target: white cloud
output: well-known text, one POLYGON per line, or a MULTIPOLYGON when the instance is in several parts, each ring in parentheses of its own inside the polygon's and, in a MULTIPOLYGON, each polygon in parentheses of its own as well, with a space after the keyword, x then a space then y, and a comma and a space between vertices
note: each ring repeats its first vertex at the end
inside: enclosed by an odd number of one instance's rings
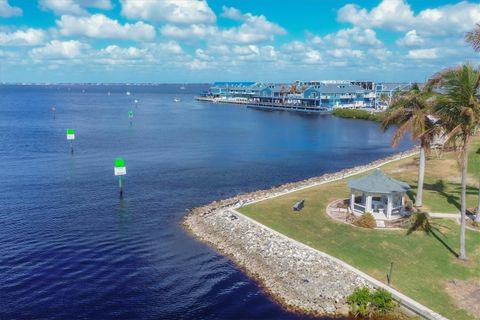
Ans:
POLYGON ((155 58, 150 51, 146 48, 129 47, 125 48, 114 45, 110 45, 100 50, 93 55, 92 54, 91 60, 98 63, 111 65, 115 65, 122 64, 120 65, 131 64, 146 64, 154 62, 155 58))
POLYGON ((77 2, 81 3, 82 6, 86 7, 90 7, 107 10, 114 8, 110 0, 77 0, 77 2))
POLYGON ((160 32, 163 35, 171 38, 187 40, 192 39, 192 40, 197 39, 205 39, 213 36, 220 32, 216 26, 200 24, 193 24, 187 27, 181 27, 169 24, 161 27, 160 32))
POLYGON ((339 48, 335 49, 326 51, 333 57, 336 58, 360 58, 364 55, 362 51, 361 50, 357 50, 345 48, 339 48))
POLYGON ((238 21, 242 21, 244 18, 244 17, 240 10, 233 7, 229 7, 223 6, 222 8, 222 12, 221 16, 232 20, 238 21))
POLYGON ((47 10, 51 10, 55 12, 55 14, 60 15, 68 14, 71 15, 86 15, 89 13, 83 8, 90 7, 102 9, 110 9, 113 7, 110 0, 40 0, 39 4, 42 9, 47 10))
POLYGON ((167 42, 157 43, 150 48, 154 48, 157 53, 179 55, 184 53, 182 48, 177 42, 173 41, 169 41, 167 42))
POLYGON ((282 60, 296 62, 294 63, 312 64, 316 64, 320 63, 324 61, 322 53, 318 50, 310 46, 310 43, 306 43, 301 41, 292 41, 285 44, 281 48, 281 55, 279 55, 282 60))
POLYGON ((214 23, 216 20, 216 16, 205 0, 162 0, 158 1, 152 0, 121 0, 122 9, 121 11, 122 15, 132 19, 145 19, 155 21, 164 21, 172 23, 192 24, 207 23, 214 23))
POLYGON ((416 30, 411 30, 406 33, 404 37, 396 41, 397 45, 411 47, 423 45, 425 42, 425 40, 417 34, 416 30))
POLYGON ((364 29, 356 27, 348 29, 342 29, 335 33, 327 35, 325 39, 333 42, 336 46, 341 47, 349 47, 353 44, 357 44, 369 46, 381 46, 382 42, 376 37, 376 32, 370 28, 364 29))
POLYGON ((87 11, 83 9, 80 5, 74 2, 74 0, 41 0, 40 3, 41 8, 45 10, 50 10, 54 11, 58 15, 65 14, 82 15, 86 15, 87 11))
POLYGON ((338 20, 341 22, 349 22, 356 26, 367 28, 383 28, 398 31, 405 31, 415 29, 422 34, 433 35, 442 35, 461 34, 473 28, 476 23, 480 22, 480 4, 464 1, 451 5, 446 5, 435 8, 427 9, 423 10, 416 14, 405 0, 383 0, 380 4, 369 11, 354 4, 347 4, 338 11, 338 20))
POLYGON ((310 64, 314 64, 318 63, 322 61, 322 56, 320 52, 316 50, 310 49, 305 52, 305 56, 303 60, 305 63, 310 64))
POLYGON ((376 48, 372 49, 369 49, 368 52, 368 56, 379 60, 384 61, 388 60, 393 54, 391 51, 385 48, 376 48))
POLYGON ((33 46, 42 44, 45 40, 46 36, 44 30, 30 28, 25 30, 17 30, 13 32, 0 32, 0 46, 33 46))
POLYGON ((208 69, 212 67, 213 66, 206 61, 203 61, 198 59, 194 59, 189 63, 187 65, 188 67, 193 70, 203 70, 208 69))
POLYGON ((161 27, 160 31, 162 35, 172 38, 188 40, 196 40, 201 39, 213 42, 239 43, 244 44, 250 44, 265 41, 273 41, 275 35, 281 35, 286 34, 286 31, 278 25, 267 20, 264 15, 256 16, 250 13, 242 14, 237 10, 236 15, 240 14, 243 22, 240 26, 226 29, 222 29, 215 26, 204 24, 192 24, 188 26, 178 26, 170 24, 161 27))
POLYGON ((92 38, 115 39, 127 39, 141 41, 152 41, 155 37, 155 30, 153 26, 140 22, 133 24, 125 23, 127 24, 122 25, 116 20, 111 19, 102 14, 94 14, 94 15, 83 17, 79 17, 67 15, 61 16, 60 20, 56 21, 62 35, 69 36, 75 35, 80 36, 86 36, 92 38))
POLYGON ((225 41, 235 43, 251 43, 265 41, 273 41, 275 35, 282 35, 287 33, 285 29, 278 25, 267 20, 265 16, 262 15, 258 16, 253 15, 250 13, 243 14, 244 22, 239 27, 235 27, 228 29, 222 31, 222 36, 225 41))
POLYGON ((427 49, 417 49, 409 50, 407 56, 408 58, 422 60, 431 60, 439 58, 439 49, 437 48, 431 48, 427 49))
POLYGON ((70 59, 79 58, 83 55, 85 51, 91 49, 90 45, 81 42, 76 40, 62 41, 57 40, 53 40, 43 47, 35 48, 30 51, 30 55, 32 59, 36 60, 51 59, 70 59))
POLYGON ((23 13, 22 9, 18 7, 11 6, 8 1, 9 0, 0 0, 0 17, 7 18, 17 16, 21 16, 23 13))

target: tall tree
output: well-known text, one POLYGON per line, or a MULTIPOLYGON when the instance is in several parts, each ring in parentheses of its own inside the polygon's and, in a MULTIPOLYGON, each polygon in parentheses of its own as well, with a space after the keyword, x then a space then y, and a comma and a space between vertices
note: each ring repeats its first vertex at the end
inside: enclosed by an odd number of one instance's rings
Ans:
POLYGON ((470 43, 475 51, 480 52, 480 24, 477 24, 474 30, 471 31, 466 34, 465 38, 468 43, 470 43))
POLYGON ((466 206, 466 189, 467 179, 469 142, 476 129, 480 122, 480 102, 477 95, 480 84, 480 71, 469 64, 465 64, 459 67, 447 69, 442 71, 437 74, 428 82, 428 86, 435 86, 444 89, 446 94, 442 94, 437 101, 435 108, 436 113, 441 119, 447 131, 447 141, 457 141, 459 149, 459 156, 458 158, 461 171, 461 215, 460 238, 460 253, 459 258, 464 260, 467 258, 465 246, 466 206))
POLYGON ((398 125, 392 139, 392 146, 396 148, 403 138, 406 132, 410 133, 411 138, 420 141, 420 154, 418 174, 418 184, 415 202, 415 206, 420 207, 423 203, 423 188, 425 171, 426 153, 429 152, 431 145, 437 134, 437 120, 431 115, 430 100, 431 102, 432 92, 427 90, 420 90, 417 86, 413 86, 410 91, 397 93, 393 99, 386 117, 382 123, 383 132, 393 125, 398 125))

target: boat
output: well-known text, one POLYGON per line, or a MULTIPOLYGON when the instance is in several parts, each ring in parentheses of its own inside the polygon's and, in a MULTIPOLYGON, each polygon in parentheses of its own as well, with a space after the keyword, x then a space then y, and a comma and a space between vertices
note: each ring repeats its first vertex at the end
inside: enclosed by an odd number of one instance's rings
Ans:
POLYGON ((181 100, 180 99, 176 97, 175 99, 174 97, 174 102, 180 102, 181 100))
POLYGON ((128 96, 132 94, 128 91, 126 91, 126 95, 128 95, 128 96))
POLYGON ((183 84, 180 88, 180 90, 185 90, 185 86, 183 84))

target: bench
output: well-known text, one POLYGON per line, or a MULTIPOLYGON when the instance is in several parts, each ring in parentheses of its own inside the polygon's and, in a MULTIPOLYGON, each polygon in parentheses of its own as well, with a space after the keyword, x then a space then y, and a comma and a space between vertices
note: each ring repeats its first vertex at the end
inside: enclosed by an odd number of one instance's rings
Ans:
POLYGON ((301 199, 303 200, 301 200, 297 202, 293 205, 293 210, 296 211, 301 211, 299 210, 303 209, 305 200, 301 199))

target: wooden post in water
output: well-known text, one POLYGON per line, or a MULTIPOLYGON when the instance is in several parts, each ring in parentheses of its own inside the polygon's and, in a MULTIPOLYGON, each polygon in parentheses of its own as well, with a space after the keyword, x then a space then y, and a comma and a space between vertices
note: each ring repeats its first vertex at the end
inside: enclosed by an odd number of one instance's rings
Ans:
POLYGON ((119 186, 119 190, 120 198, 123 198, 123 176, 126 175, 126 169, 124 161, 122 158, 118 158, 115 160, 115 164, 114 171, 115 176, 118 176, 119 186))
POLYGON ((67 139, 70 143, 70 149, 72 155, 74 153, 73 142, 75 139, 75 134, 74 129, 67 129, 67 139))

